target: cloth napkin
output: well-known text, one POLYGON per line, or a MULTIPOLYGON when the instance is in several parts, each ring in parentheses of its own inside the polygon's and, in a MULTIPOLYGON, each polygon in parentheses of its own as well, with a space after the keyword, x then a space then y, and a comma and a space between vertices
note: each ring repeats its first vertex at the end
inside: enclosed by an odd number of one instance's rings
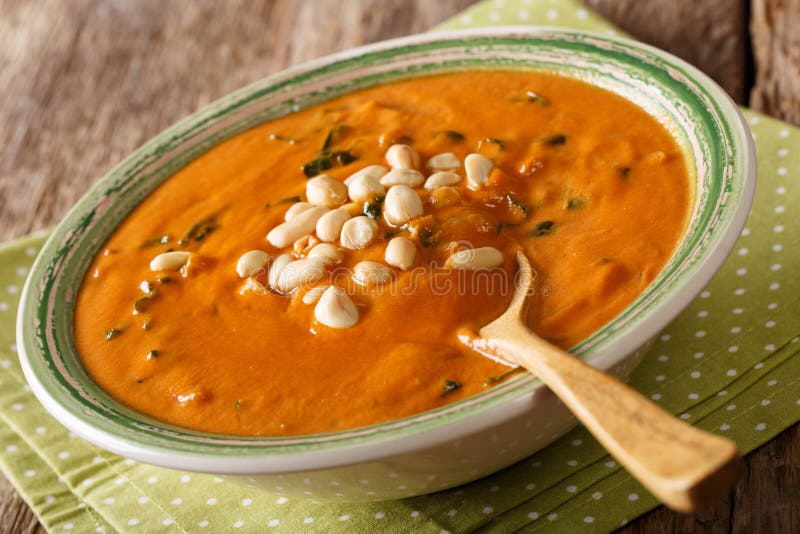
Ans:
MULTIPOLYGON (((114 456, 70 434, 44 411, 25 383, 16 358, 14 326, 19 293, 29 267, 46 236, 39 234, 0 247, 0 466, 49 531, 102 532, 295 532, 414 531, 435 533, 472 531, 507 532, 514 530, 560 532, 598 532, 612 530, 657 505, 657 501, 615 463, 581 426, 549 447, 511 467, 476 482, 433 495, 381 503, 333 504, 278 496, 246 489, 219 478, 152 467, 114 456)), ((800 303, 798 278, 791 273, 800 265, 800 225, 796 224, 800 202, 800 130, 753 112, 745 111, 758 151, 759 182, 752 214, 729 260, 699 298, 664 331, 631 380, 632 385, 675 414, 695 425, 733 438, 744 452, 754 449, 800 419, 800 303)), ((498 0, 480 3, 440 27, 447 28, 499 24, 547 24, 614 33, 613 27, 573 0, 498 0)))

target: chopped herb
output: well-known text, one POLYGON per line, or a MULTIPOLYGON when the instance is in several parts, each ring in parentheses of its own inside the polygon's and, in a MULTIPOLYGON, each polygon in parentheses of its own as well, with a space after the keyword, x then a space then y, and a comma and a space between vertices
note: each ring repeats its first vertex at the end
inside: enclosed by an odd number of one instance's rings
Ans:
POLYGON ((394 231, 389 231, 385 233, 383 237, 388 240, 395 236, 401 232, 401 230, 392 230, 394 231))
POLYGON ((279 205, 290 203, 300 202, 302 199, 301 195, 297 195, 289 197, 283 198, 266 204, 266 207, 269 208, 279 205))
POLYGON ((630 174, 631 170, 631 168, 627 166, 621 166, 617 167, 617 172, 620 177, 624 179, 628 178, 630 174))
POLYGON ((497 146, 500 151, 504 150, 505 146, 502 140, 492 137, 486 137, 478 142, 478 149, 480 149, 483 144, 493 144, 497 146))
POLYGON ((452 140, 459 142, 464 140, 465 136, 461 133, 457 131, 451 130, 445 130, 443 131, 437 132, 433 135, 434 139, 441 135, 445 135, 452 140))
POLYGON ((239 410, 241 407, 241 400, 237 400, 234 404, 234 409, 239 410))
POLYGON ((148 360, 156 359, 159 355, 159 351, 154 349, 152 350, 150 350, 147 355, 146 358, 148 360))
POLYGON ((134 314, 138 314, 145 310, 149 302, 157 295, 157 291, 155 289, 146 295, 135 300, 133 306, 134 310, 134 314))
POLYGON ((336 129, 331 129, 326 136, 321 147, 320 152, 327 152, 330 148, 331 145, 333 141, 334 134, 336 129))
POLYGON ((363 208, 363 214, 374 220, 379 220, 382 212, 381 206, 386 197, 378 195, 380 196, 375 196, 370 200, 365 202, 363 208))
POLYGON ((420 229, 418 234, 420 243, 425 247, 428 248, 434 245, 436 241, 433 228, 428 227, 424 227, 420 229))
POLYGON ((350 149, 347 150, 339 151, 332 153, 332 158, 338 163, 343 166, 353 162, 357 160, 356 156, 352 154, 350 149))
POLYGON ((506 228, 519 226, 519 223, 506 222, 504 223, 498 223, 497 227, 496 228, 496 234, 501 234, 502 230, 506 228))
POLYGON ((502 381, 513 374, 523 369, 520 367, 515 367, 505 372, 495 376, 491 376, 485 379, 484 383, 485 387, 502 381))
POLYGON ((137 379, 136 382, 137 384, 141 384, 147 379, 143 378, 141 379, 137 379))
POLYGON ((555 224, 553 221, 544 221, 537 223, 535 227, 531 233, 531 235, 537 237, 551 235, 552 231, 555 224))
POLYGON ((380 204, 374 203, 368 201, 364 203, 363 210, 363 214, 371 219, 375 220, 379 220, 382 212, 380 204))
POLYGON ((311 178, 332 167, 334 163, 344 166, 358 159, 352 152, 352 147, 346 150, 335 151, 331 152, 331 148, 335 141, 335 136, 342 130, 349 127, 345 125, 339 125, 329 131, 324 140, 322 146, 315 159, 310 162, 303 165, 302 170, 306 177, 311 178))
POLYGON ((549 134, 542 139, 542 142, 550 146, 556 146, 565 144, 568 138, 563 134, 549 134))
POLYGON ((322 171, 330 169, 332 166, 331 158, 327 155, 318 157, 318 158, 310 162, 305 164, 302 168, 304 173, 306 177, 311 178, 321 173, 322 171))
POLYGON ((582 198, 577 197, 571 198, 567 200, 566 206, 567 210, 574 210, 582 208, 585 204, 585 202, 582 198))
POLYGON ((456 391, 462 387, 462 384, 454 380, 446 380, 442 392, 441 397, 445 397, 450 394, 456 391))
POLYGON ((184 246, 193 241, 197 242, 201 242, 212 232, 219 228, 219 225, 217 220, 219 213, 215 213, 194 223, 181 238, 178 242, 179 245, 184 246))
POLYGON ((329 151, 334 141, 334 137, 344 130, 349 127, 345 125, 338 125, 329 131, 324 139, 320 152, 321 153, 329 151))
POLYGON ((142 329, 145 330, 149 330, 150 326, 150 320, 148 319, 142 323, 142 329))
POLYGON ((158 281, 163 284, 168 284, 172 282, 172 278, 168 276, 159 274, 157 278, 158 281))
POLYGON ((115 337, 122 333, 122 329, 114 328, 112 327, 106 331, 105 338, 108 342, 109 341, 115 337))
POLYGON ((154 237, 143 242, 139 246, 139 248, 146 248, 161 244, 166 244, 170 242, 170 236, 166 234, 154 237))
POLYGON ((524 218, 527 218, 529 213, 529 206, 525 203, 516 198, 510 194, 507 194, 506 197, 510 205, 515 208, 521 211, 524 218))

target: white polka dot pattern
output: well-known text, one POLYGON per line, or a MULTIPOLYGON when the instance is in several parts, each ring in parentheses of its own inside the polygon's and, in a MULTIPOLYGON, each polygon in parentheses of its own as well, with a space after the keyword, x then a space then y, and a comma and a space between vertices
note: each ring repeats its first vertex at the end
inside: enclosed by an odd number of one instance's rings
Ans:
MULTIPOLYGON (((50 531, 99 532, 269 531, 286 532, 371 531, 379 528, 402 531, 435 527, 442 532, 460 532, 488 522, 500 530, 514 530, 528 525, 557 523, 560 530, 610 531, 654 505, 654 500, 617 465, 581 427, 526 461, 462 488, 396 502, 332 504, 257 492, 211 476, 178 473, 120 459, 74 438, 50 419, 24 386, 17 362, 13 327, 14 313, 24 279, 43 239, 42 235, 0 250, 0 407, 25 439, 0 420, 0 461, 31 497, 32 505, 50 531)), ((800 304, 787 297, 797 294, 800 287, 790 274, 796 270, 800 230, 795 223, 800 203, 800 131, 746 111, 757 144, 760 177, 754 211, 723 271, 689 308, 663 333, 632 378, 632 384, 662 406, 698 425, 735 438, 742 449, 748 451, 800 418, 800 363, 798 339, 793 337, 800 329, 800 304)), ((471 8, 444 26, 449 28, 498 24, 548 24, 606 31, 609 27, 579 2, 571 0, 489 0, 471 8)), ((367 490, 375 481, 361 477, 352 483, 367 490)))

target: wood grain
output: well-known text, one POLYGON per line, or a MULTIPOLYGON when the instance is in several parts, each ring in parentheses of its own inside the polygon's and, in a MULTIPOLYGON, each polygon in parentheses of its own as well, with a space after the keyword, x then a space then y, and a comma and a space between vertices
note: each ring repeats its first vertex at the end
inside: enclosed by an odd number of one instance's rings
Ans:
POLYGON ((751 93, 751 107, 795 124, 800 125, 800 0, 753 0, 751 25, 753 54, 755 60, 756 78, 751 93))
MULTIPOLYGON (((472 4, 474 0, 253 0, 226 0, 224 9, 215 1, 111 0, 0 0, 0 193, 0 242, 56 223, 93 182, 131 150, 179 118, 226 93, 297 62, 361 44, 425 30, 472 4)), ((590 4, 634 36, 682 56, 716 78, 740 103, 751 91, 747 0, 588 0, 590 4)), ((800 430, 795 426, 747 458, 745 475, 731 497, 702 512, 686 516, 660 508, 627 526, 623 532, 782 532, 781 526, 800 524, 800 499, 797 495, 800 459, 800 430)), ((763 0, 765 25, 752 23, 757 64, 753 104, 773 115, 797 121, 798 86, 780 78, 797 74, 797 0, 763 0)), ((29 509, 0 475, 0 533, 43 532, 29 509)), ((754 19, 760 15, 754 0, 754 19)))
POLYGON ((26 2, 19 0, 3 0, 0 4, 0 146, 4 147, 0 170, 0 242, 56 223, 90 185, 126 154, 181 117, 242 86, 296 63, 357 45, 425 30, 469 6, 472 0, 413 1, 352 0, 308 2, 228 0, 223 11, 212 1, 191 3, 142 0, 136 2, 88 0, 26 2))
POLYGON ((748 41, 748 0, 652 1, 586 0, 586 3, 627 32, 638 39, 670 52, 697 66, 721 85, 738 104, 747 103, 750 63, 748 41))

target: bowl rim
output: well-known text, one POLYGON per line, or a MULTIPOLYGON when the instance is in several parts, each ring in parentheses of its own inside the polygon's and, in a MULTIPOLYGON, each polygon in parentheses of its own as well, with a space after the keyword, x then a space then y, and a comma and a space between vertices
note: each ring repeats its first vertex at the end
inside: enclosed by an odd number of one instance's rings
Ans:
MULTIPOLYGON (((586 37, 646 53, 680 70, 709 93, 721 109, 721 118, 727 121, 732 133, 731 143, 738 148, 738 168, 742 179, 739 197, 725 228, 708 247, 700 264, 691 277, 669 290, 667 301, 656 304, 655 310, 632 330, 611 342, 602 353, 588 355, 587 362, 606 371, 620 363, 627 355, 648 342, 692 301, 718 270, 731 251, 748 216, 754 195, 756 176, 756 158, 752 137, 741 113, 727 94, 707 76, 690 64, 654 47, 626 38, 565 28, 534 26, 502 26, 427 33, 383 41, 333 54, 281 71, 227 95, 178 121, 135 150, 97 182, 68 213, 45 244, 35 262, 21 294, 17 325, 17 342, 22 369, 34 393, 49 412, 66 427, 94 444, 120 455, 160 466, 222 474, 284 473, 343 466, 411 452, 443 444, 486 429, 523 414, 526 409, 525 402, 517 402, 535 393, 543 385, 534 378, 510 382, 518 391, 524 382, 530 386, 514 394, 506 403, 478 409, 432 428, 423 427, 399 437, 392 426, 396 421, 365 427, 373 430, 366 439, 356 439, 337 446, 314 451, 314 444, 288 452, 263 452, 235 455, 253 447, 255 442, 247 438, 228 437, 229 449, 220 449, 217 454, 187 450, 178 450, 138 442, 128 437, 109 432, 94 425, 91 417, 63 405, 49 389, 53 384, 47 384, 47 370, 35 364, 35 346, 26 339, 27 318, 32 316, 30 308, 34 305, 38 279, 34 274, 42 272, 57 243, 57 234, 68 231, 68 224, 86 209, 85 201, 91 193, 102 188, 115 172, 129 164, 141 153, 152 147, 157 139, 187 126, 212 108, 224 102, 230 102, 278 80, 374 52, 439 41, 454 41, 477 37, 524 38, 555 36, 586 37)), ((400 421, 420 419, 421 413, 400 421)), ((467 399, 449 405, 458 408, 467 399)), ((185 435, 194 435, 192 431, 178 429, 185 435)), ((325 434, 316 434, 298 438, 311 438, 325 434)), ((501 392, 512 392, 508 387, 501 392)))

